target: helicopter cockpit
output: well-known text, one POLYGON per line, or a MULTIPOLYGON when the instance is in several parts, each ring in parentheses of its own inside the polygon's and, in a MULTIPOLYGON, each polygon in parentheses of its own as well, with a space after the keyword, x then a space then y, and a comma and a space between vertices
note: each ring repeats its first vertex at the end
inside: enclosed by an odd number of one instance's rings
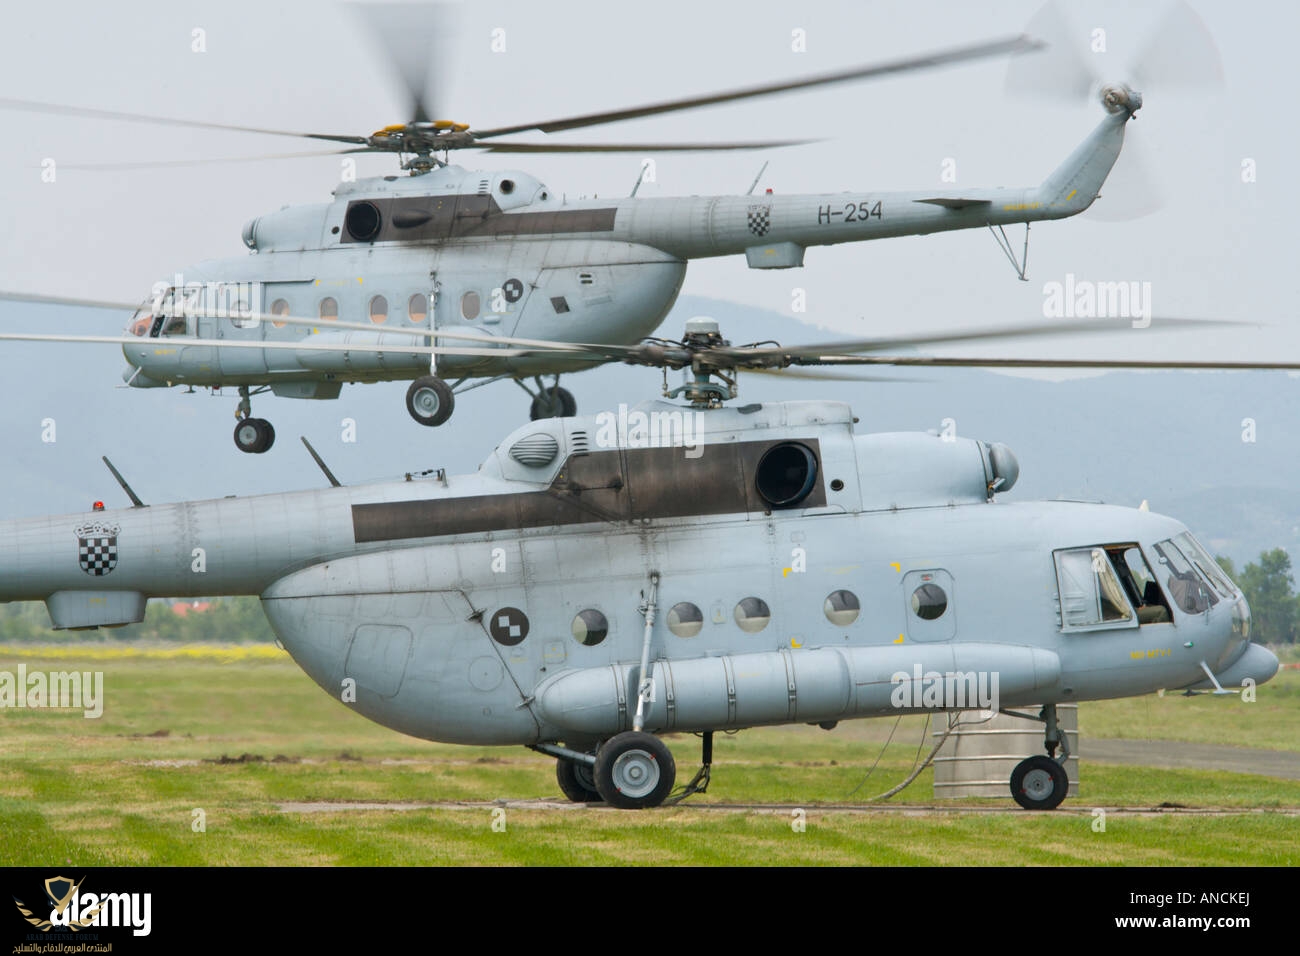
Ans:
POLYGON ((228 318, 236 328, 256 327, 259 318, 257 309, 261 284, 245 282, 195 283, 163 287, 156 286, 154 293, 141 304, 126 325, 126 334, 139 338, 175 337, 198 333, 197 325, 189 322, 204 317, 228 318))
POLYGON ((1221 599, 1236 599, 1240 594, 1224 572, 1188 531, 1151 546, 1164 579, 1163 583, 1153 571, 1141 547, 1134 542, 1059 550, 1055 554, 1063 630, 1094 630, 1171 623, 1174 606, 1182 613, 1200 614, 1218 604, 1221 599))
POLYGON ((140 338, 153 338, 185 335, 187 331, 184 309, 176 310, 174 299, 174 290, 169 290, 165 297, 152 296, 144 300, 128 322, 126 328, 126 334, 140 338))

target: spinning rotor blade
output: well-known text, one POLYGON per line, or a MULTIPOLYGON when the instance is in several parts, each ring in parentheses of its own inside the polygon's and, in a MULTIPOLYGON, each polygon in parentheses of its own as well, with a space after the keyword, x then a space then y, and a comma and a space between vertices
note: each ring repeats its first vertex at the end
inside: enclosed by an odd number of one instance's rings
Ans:
POLYGON ((922 367, 1034 368, 1055 369, 1152 369, 1185 370, 1300 370, 1300 362, 1200 361, 1170 360, 1044 359, 1018 359, 912 356, 839 356, 826 358, 813 364, 833 366, 848 365, 876 365, 922 367))
POLYGON ((821 140, 803 139, 799 140, 777 140, 742 142, 700 143, 637 143, 603 144, 489 142, 468 147, 490 152, 511 153, 587 153, 610 152, 676 152, 765 149, 809 144, 821 140))
POLYGON ((1017 54, 1039 49, 1040 43, 1024 35, 869 65, 787 81, 649 104, 627 109, 588 114, 542 122, 472 131, 475 138, 481 140, 533 130, 549 133, 598 125, 809 88, 927 69, 1004 54, 1017 54))
POLYGON ((0 341, 57 342, 67 344, 117 344, 121 345, 164 344, 221 348, 380 353, 408 353, 507 358, 534 356, 536 351, 493 348, 472 348, 414 345, 324 344, 311 342, 311 338, 295 341, 286 341, 203 339, 188 336, 156 339, 131 336, 90 336, 41 333, 0 333, 0 341))
POLYGON ((389 2, 347 4, 356 16, 362 20, 381 45, 385 58, 397 75, 412 105, 410 123, 428 123, 445 117, 448 104, 448 81, 454 73, 454 54, 459 33, 459 8, 451 4, 416 4, 389 2))
POLYGON ((159 125, 297 137, 364 145, 368 143, 368 137, 311 133, 216 123, 206 121, 161 117, 117 111, 113 111, 7 98, 0 98, 0 109, 6 109, 46 114, 153 124, 159 125))
MULTIPOLYGON (((789 359, 795 364, 832 364, 818 361, 824 358, 834 361, 858 353, 947 343, 1045 337, 1132 328, 1131 320, 1086 319, 1070 321, 1057 320, 1046 322, 864 340, 835 342, 786 348, 780 346, 761 348, 735 347, 720 347, 714 352, 739 360, 760 361, 789 359)), ((1233 324, 1216 320, 1165 318, 1158 323, 1163 327, 1187 327, 1202 328, 1233 324)))
POLYGON ((1223 66, 1217 46, 1202 20, 1186 3, 1181 0, 1173 5, 1152 30, 1150 38, 1134 61, 1131 72, 1134 83, 1146 86, 1182 90, 1217 90, 1224 86, 1223 66))
POLYGON ((62 170, 70 170, 100 172, 177 168, 212 165, 246 163, 273 160, 324 157, 367 152, 374 152, 369 146, 364 148, 262 154, 249 156, 192 159, 109 163, 63 163, 58 167, 62 170))
MULTIPOLYGON (((1052 50, 1047 56, 1013 59, 1008 65, 1005 86, 1009 93, 1055 99, 1074 105, 1100 93, 1104 83, 1122 83, 1146 95, 1177 91, 1194 92, 1223 86, 1222 62, 1213 40, 1203 23, 1183 0, 1177 0, 1155 24, 1135 60, 1117 76, 1103 73, 1115 69, 1103 56, 1110 41, 1106 27, 1093 23, 1077 27, 1056 0, 1050 0, 1027 24, 1026 31, 1043 38, 1052 50)), ((1125 221, 1148 215, 1163 206, 1161 191, 1141 143, 1146 135, 1129 128, 1126 147, 1100 192, 1100 200, 1084 214, 1100 221, 1125 221)))

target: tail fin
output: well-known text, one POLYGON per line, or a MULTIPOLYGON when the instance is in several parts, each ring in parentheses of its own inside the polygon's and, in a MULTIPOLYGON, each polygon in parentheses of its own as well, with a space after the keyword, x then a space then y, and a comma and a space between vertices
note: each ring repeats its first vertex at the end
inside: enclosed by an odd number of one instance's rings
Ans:
POLYGON ((1089 207, 1097 197, 1121 150, 1126 125, 1141 104, 1140 96, 1133 94, 1134 102, 1109 113, 1095 129, 1038 188, 1038 200, 1050 214, 1045 218, 1062 218, 1080 213, 1089 207))

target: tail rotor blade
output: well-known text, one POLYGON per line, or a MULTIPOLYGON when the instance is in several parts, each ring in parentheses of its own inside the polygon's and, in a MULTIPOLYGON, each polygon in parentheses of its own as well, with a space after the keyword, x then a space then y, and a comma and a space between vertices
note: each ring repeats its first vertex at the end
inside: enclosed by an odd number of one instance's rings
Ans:
POLYGON ((1007 92, 1015 95, 1049 99, 1075 104, 1085 102, 1099 82, 1088 56, 1088 33, 1074 26, 1056 2, 1049 2, 1040 9, 1025 27, 1024 34, 1044 42, 1046 50, 1034 56, 1012 58, 1008 64, 1005 86, 1007 92))
POLYGON ((1221 89, 1224 85, 1223 67, 1218 48, 1202 20, 1186 3, 1179 0, 1159 21, 1129 71, 1136 89, 1152 88, 1162 91, 1173 90, 1190 92, 1221 89))

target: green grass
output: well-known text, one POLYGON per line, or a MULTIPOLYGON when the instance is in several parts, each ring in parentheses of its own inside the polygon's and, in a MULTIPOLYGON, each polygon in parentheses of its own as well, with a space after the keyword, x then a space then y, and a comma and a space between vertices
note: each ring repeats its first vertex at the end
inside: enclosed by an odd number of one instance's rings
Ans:
MULTIPOLYGON (((676 807, 629 813, 601 807, 492 807, 488 802, 559 798, 552 760, 521 748, 476 748, 434 744, 402 736, 361 718, 321 691, 283 654, 84 657, 18 656, 15 648, 0 648, 0 668, 104 670, 106 704, 102 718, 88 721, 75 711, 0 710, 0 865, 434 864, 755 864, 1044 864, 1297 865, 1300 854, 1300 782, 1204 770, 1164 770, 1087 762, 1081 770, 1081 794, 1051 814, 1026 814, 1007 798, 946 802, 955 812, 918 817, 905 808, 933 802, 929 769, 901 795, 881 805, 870 800, 906 777, 925 738, 923 717, 905 717, 886 748, 893 720, 845 722, 834 733, 800 725, 717 736, 711 790, 676 807), (418 808, 287 813, 281 803, 420 804, 418 808), (1191 807, 1238 807, 1243 812, 1217 816, 1189 812, 1125 813, 1116 808, 1149 809, 1166 802, 1191 807), (1094 807, 1109 807, 1104 833, 1094 831, 1094 807), (728 811, 717 804, 777 805, 762 811, 728 811), (844 812, 840 805, 880 805, 870 813, 844 812), (192 829, 196 808, 204 814, 204 832, 192 829), (477 802, 473 807, 429 807, 458 801, 477 802), (792 807, 805 813, 800 833, 792 807)), ((1226 698, 1168 696, 1083 704, 1079 710, 1084 740, 1106 736, 1245 744, 1295 750, 1300 714, 1300 671, 1284 671, 1250 704, 1226 698)), ((694 771, 699 743, 691 736, 670 736, 682 781, 694 771)))

